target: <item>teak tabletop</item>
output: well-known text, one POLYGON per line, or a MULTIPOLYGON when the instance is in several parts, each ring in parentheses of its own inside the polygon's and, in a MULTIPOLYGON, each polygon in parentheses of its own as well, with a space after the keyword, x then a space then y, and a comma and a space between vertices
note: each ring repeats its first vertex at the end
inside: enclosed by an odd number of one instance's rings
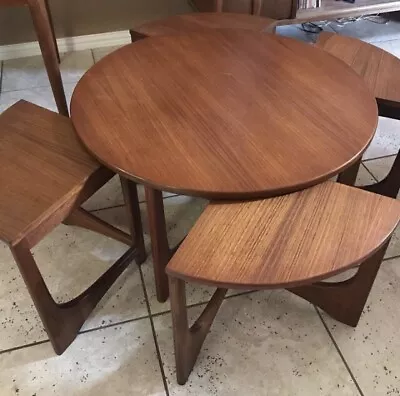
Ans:
POLYGON ((71 117, 80 137, 91 153, 107 166, 139 182, 157 189, 210 198, 256 198, 273 196, 298 190, 321 182, 340 172, 359 159, 374 135, 378 118, 375 100, 358 75, 341 61, 319 49, 292 39, 250 31, 225 29, 207 32, 147 38, 124 47, 106 57, 89 70, 77 85, 71 102, 71 117))

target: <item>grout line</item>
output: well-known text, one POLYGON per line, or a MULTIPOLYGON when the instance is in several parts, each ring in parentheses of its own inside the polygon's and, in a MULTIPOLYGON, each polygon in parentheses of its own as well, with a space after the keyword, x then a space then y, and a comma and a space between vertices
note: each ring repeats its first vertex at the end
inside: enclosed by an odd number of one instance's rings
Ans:
POLYGON ((163 364, 159 347, 156 333, 153 318, 151 312, 150 305, 145 284, 144 278, 141 267, 139 267, 139 269, 142 285, 143 291, 145 298, 146 304, 148 311, 151 327, 157 355, 158 360, 164 386, 165 392, 166 392, 166 396, 169 396, 169 391, 163 364))
POLYGON ((96 62, 93 49, 90 49, 93 62, 93 65, 92 66, 96 64, 96 62))
POLYGON ((112 327, 126 324, 149 318, 149 315, 145 315, 139 317, 111 323, 101 326, 99 326, 85 330, 83 330, 79 331, 78 335, 85 334, 100 330, 106 329, 112 327))
MULTIPOLYGON (((105 210, 117 208, 125 206, 123 203, 121 204, 115 205, 102 208, 89 210, 87 211, 91 213, 99 212, 105 210)), ((163 198, 163 200, 169 199, 170 198, 174 198, 180 195, 178 194, 174 194, 176 195, 171 195, 163 198)), ((139 204, 142 204, 146 202, 146 200, 144 199, 139 201, 139 204)))
POLYGON ((378 183, 378 180, 377 179, 369 169, 363 164, 361 164, 363 167, 367 172, 373 179, 376 182, 374 183, 378 183))
POLYGON ((364 159, 362 160, 363 164, 364 162, 368 162, 372 161, 386 158, 390 157, 394 157, 397 155, 395 154, 390 154, 388 155, 380 156, 372 158, 364 159))
POLYGON ((0 61, 0 95, 2 92, 2 88, 3 78, 4 62, 2 61, 0 61))
POLYGON ((350 368, 333 336, 327 325, 324 320, 321 314, 315 305, 314 306, 315 311, 316 310, 317 314, 322 322, 336 349, 340 357, 353 381, 359 392, 361 396, 365 396, 355 377, 350 369, 350 368))
MULTIPOLYGON (((224 300, 232 298, 250 294, 257 292, 261 290, 253 290, 249 291, 245 291, 241 293, 227 296, 224 299, 224 300)), ((210 301, 209 300, 205 300, 205 301, 195 303, 187 305, 188 310, 190 308, 201 306, 206 304, 210 301)), ((153 318, 156 317, 168 314, 170 314, 171 310, 167 310, 159 312, 153 314, 152 312, 151 315, 153 318)))
POLYGON ((400 254, 392 256, 388 257, 386 257, 381 261, 386 261, 394 259, 400 258, 400 254))
POLYGON ((7 349, 0 351, 0 355, 7 353, 12 352, 26 348, 32 347, 33 346, 40 345, 45 343, 49 343, 51 341, 48 339, 46 340, 44 340, 31 343, 24 345, 19 346, 7 349))

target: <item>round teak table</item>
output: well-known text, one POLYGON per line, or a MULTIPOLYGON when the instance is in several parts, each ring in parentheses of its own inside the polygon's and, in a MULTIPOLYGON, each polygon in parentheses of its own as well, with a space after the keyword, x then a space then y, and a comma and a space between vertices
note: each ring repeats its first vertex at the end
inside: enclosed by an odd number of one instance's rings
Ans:
POLYGON ((146 186, 146 191, 158 300, 163 301, 169 296, 165 268, 173 252, 168 248, 161 190, 214 199, 246 199, 270 197, 303 189, 321 182, 343 171, 358 161, 374 135, 378 118, 375 100, 359 76, 341 61, 319 49, 292 39, 249 31, 224 29, 192 34, 147 38, 124 47, 104 58, 87 72, 77 85, 71 103, 71 117, 78 134, 91 153, 103 163, 126 177, 146 186))

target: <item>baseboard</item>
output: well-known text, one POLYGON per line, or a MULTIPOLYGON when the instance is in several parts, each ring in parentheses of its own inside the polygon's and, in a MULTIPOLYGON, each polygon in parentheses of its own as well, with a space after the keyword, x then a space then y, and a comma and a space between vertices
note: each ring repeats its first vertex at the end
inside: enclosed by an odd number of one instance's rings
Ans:
MULTIPOLYGON (((124 31, 120 31, 72 37, 57 39, 58 46, 61 53, 64 52, 89 49, 102 47, 122 45, 130 43, 130 36, 128 30, 124 31)), ((38 42, 27 42, 29 43, 24 43, 12 45, 6 45, 0 46, 0 61, 10 59, 39 55, 41 53, 38 42)))

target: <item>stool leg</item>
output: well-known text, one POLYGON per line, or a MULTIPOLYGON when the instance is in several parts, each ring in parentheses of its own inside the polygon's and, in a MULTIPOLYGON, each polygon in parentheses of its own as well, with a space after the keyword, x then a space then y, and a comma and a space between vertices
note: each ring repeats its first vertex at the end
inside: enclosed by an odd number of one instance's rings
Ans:
POLYGON ((202 313, 192 326, 189 328, 186 304, 185 282, 179 279, 173 277, 169 277, 169 282, 171 306, 171 310, 173 326, 174 345, 177 377, 177 382, 181 385, 185 384, 193 368, 205 339, 228 290, 226 289, 217 289, 213 296, 202 313))
POLYGON ((337 181, 339 183, 351 186, 354 186, 356 181, 358 172, 361 165, 361 163, 362 159, 360 158, 357 162, 352 165, 347 169, 341 173, 339 175, 337 181))
POLYGON ((342 282, 331 283, 329 282, 320 282, 307 286, 292 288, 288 290, 319 307, 335 319, 350 326, 356 327, 358 323, 379 269, 389 243, 387 241, 376 253, 359 266, 358 272, 352 278, 342 282))
POLYGON ((16 245, 10 248, 12 252, 32 299, 39 314, 55 351, 60 356, 76 337, 81 327, 101 299, 115 281, 131 262, 136 254, 135 249, 130 249, 84 292, 72 300, 61 304, 56 303, 52 297, 46 285, 29 248, 26 247, 23 241, 16 245))
POLYGON ((169 295, 168 286, 168 280, 165 269, 171 257, 171 251, 168 242, 165 218, 162 192, 149 187, 145 187, 148 215, 149 229, 151 240, 152 251, 156 290, 157 297, 158 301, 163 302, 167 300, 169 295))
POLYGON ((36 32, 47 72, 59 113, 66 116, 69 116, 68 108, 63 85, 59 66, 58 51, 53 32, 52 25, 45 0, 29 0, 28 2, 33 22, 36 32))
POLYGON ((223 12, 223 6, 224 0, 215 0, 215 6, 214 4, 215 12, 223 12))
POLYGON ((395 161, 389 173, 386 178, 379 182, 367 186, 361 187, 368 191, 387 196, 392 198, 396 198, 400 188, 400 157, 399 152, 396 157, 395 161))

